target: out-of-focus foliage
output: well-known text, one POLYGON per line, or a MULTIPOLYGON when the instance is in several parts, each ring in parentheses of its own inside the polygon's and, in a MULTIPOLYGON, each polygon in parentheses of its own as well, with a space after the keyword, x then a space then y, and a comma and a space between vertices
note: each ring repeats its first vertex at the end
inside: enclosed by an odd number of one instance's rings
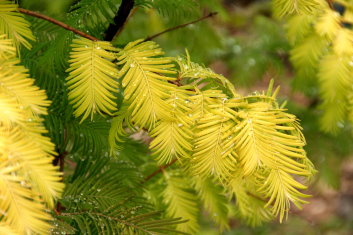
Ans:
POLYGON ((344 124, 347 119, 350 120, 352 105, 351 98, 353 93, 351 87, 353 71, 352 69, 353 63, 352 59, 353 53, 353 32, 350 27, 352 23, 352 5, 351 1, 338 1, 313 0, 309 1, 289 1, 286 3, 290 9, 290 4, 298 6, 298 11, 291 12, 283 8, 281 1, 274 1, 274 11, 282 11, 278 15, 286 18, 287 24, 288 38, 294 48, 291 51, 291 61, 298 72, 297 83, 302 86, 318 86, 320 95, 322 102, 320 105, 323 114, 320 121, 320 129, 327 132, 336 133, 344 124))
MULTIPOLYGON (((67 185, 53 221, 53 233, 135 233, 169 233, 169 229, 202 234, 246 234, 283 234, 345 232, 352 229, 347 221, 335 215, 324 225, 319 219, 310 224, 305 214, 312 205, 304 206, 304 213, 291 209, 288 220, 284 224, 266 223, 276 216, 281 220, 287 217, 290 201, 301 205, 306 196, 299 190, 308 184, 302 179, 312 175, 314 171, 303 150, 303 145, 307 142, 307 154, 320 172, 311 191, 313 208, 319 210, 316 200, 323 190, 321 184, 340 189, 340 172, 338 168, 345 156, 352 153, 349 125, 335 138, 318 130, 323 127, 316 121, 321 116, 316 107, 319 92, 316 77, 317 70, 307 67, 294 71, 289 62, 290 46, 306 38, 306 33, 313 30, 304 21, 286 28, 272 18, 273 12, 276 17, 303 15, 323 9, 319 1, 304 7, 305 1, 272 1, 168 0, 135 0, 136 6, 121 33, 114 42, 91 42, 77 38, 72 33, 37 19, 26 17, 38 41, 29 40, 33 47, 30 51, 20 47, 22 63, 27 66, 37 85, 46 90, 52 102, 44 122, 60 156, 65 158, 64 181, 67 185), (134 40, 152 35, 167 28, 193 20, 212 11, 218 11, 218 16, 159 36, 152 42, 143 43, 134 40), (282 105, 283 98, 289 98, 288 109, 300 118, 306 140, 304 140, 294 115, 288 114, 282 105), (280 91, 264 93, 271 78, 283 87, 280 91), (162 165, 172 163, 178 161, 145 182, 144 177, 148 176, 162 165), (271 12, 271 3, 282 7, 279 11, 271 12), (295 37, 286 37, 285 33, 294 34, 299 30, 303 32, 295 37), (186 47, 191 55, 177 56, 184 53, 186 47), (312 74, 301 80, 301 74, 312 74), (250 229, 246 224, 260 226, 250 229), (231 78, 234 86, 225 77, 231 78), (300 3, 294 8, 293 2, 300 3), (114 73, 104 73, 108 69, 114 73), (144 130, 148 130, 152 140, 144 130), (118 71, 120 80, 115 75, 118 71)), ((22 0, 21 7, 43 12, 103 40, 105 30, 120 6, 121 0, 42 1, 22 0)), ((295 68, 317 60, 315 53, 327 42, 320 36, 309 38, 313 44, 306 44, 296 52, 314 53, 295 68)), ((327 30, 328 17, 316 26, 322 31, 327 30)), ((11 232, 10 228, 1 223, 0 231, 11 232)), ((334 71, 321 71, 327 76, 334 71)), ((4 49, 8 44, 4 41, 4 49)))
POLYGON ((51 226, 49 222, 52 218, 48 211, 55 207, 55 200, 61 197, 64 185, 61 181, 61 174, 56 167, 52 165, 55 153, 55 147, 48 137, 44 136, 47 132, 43 125, 42 115, 48 115, 47 109, 50 104, 44 91, 34 85, 34 79, 28 77, 27 69, 20 65, 20 61, 16 57, 17 49, 22 45, 30 49, 30 44, 25 38, 34 39, 28 23, 19 13, 13 11, 18 7, 9 1, 0 1, 1 18, 0 27, 0 70, 0 157, 1 161, 0 172, 0 188, 1 234, 29 234, 33 233, 46 234, 51 226))

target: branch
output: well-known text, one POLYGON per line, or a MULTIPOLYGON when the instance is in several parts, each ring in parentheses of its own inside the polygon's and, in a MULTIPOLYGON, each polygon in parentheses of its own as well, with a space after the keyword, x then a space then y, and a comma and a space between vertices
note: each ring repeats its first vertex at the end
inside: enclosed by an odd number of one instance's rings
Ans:
POLYGON ((158 169, 146 177, 142 182, 142 183, 146 183, 148 181, 156 175, 162 172, 163 172, 163 170, 174 164, 177 160, 176 158, 169 163, 163 166, 162 166, 158 169))
POLYGON ((83 32, 76 29, 62 22, 45 15, 22 8, 18 8, 18 11, 24 14, 36 17, 47 21, 57 25, 65 29, 73 32, 76 34, 86 38, 93 41, 98 41, 100 40, 96 38, 83 32))
POLYGON ((153 39, 165 33, 176 30, 180 28, 186 27, 186 26, 197 23, 206 19, 214 16, 218 14, 217 12, 212 12, 196 20, 186 23, 169 28, 161 32, 148 37, 143 41, 148 41, 153 39))
POLYGON ((117 14, 114 19, 114 23, 111 23, 108 28, 104 39, 107 41, 112 41, 121 31, 127 19, 130 14, 130 12, 134 6, 134 0, 122 0, 122 2, 118 10, 117 14))
POLYGON ((331 9, 334 10, 333 4, 333 0, 326 0, 326 1, 331 9))

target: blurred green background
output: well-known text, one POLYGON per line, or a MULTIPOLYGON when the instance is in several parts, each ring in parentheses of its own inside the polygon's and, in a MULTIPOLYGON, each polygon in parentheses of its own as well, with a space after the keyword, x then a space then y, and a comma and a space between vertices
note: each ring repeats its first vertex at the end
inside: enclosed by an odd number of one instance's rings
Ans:
MULTIPOLYGON (((146 7, 138 7, 133 12, 121 34, 117 38, 114 44, 123 45, 130 41, 149 36, 159 32, 167 28, 191 21, 211 12, 219 12, 216 16, 195 24, 165 34, 155 39, 170 56, 182 55, 187 47, 193 61, 207 65, 217 72, 222 74, 233 82, 240 93, 246 93, 265 90, 271 78, 275 78, 275 84, 281 86, 280 97, 284 100, 288 100, 287 108, 300 118, 307 141, 306 151, 319 172, 310 189, 312 196, 302 210, 293 209, 287 221, 282 224, 275 222, 256 228, 248 227, 235 220, 231 220, 231 230, 223 234, 284 234, 288 235, 303 234, 353 234, 353 157, 352 128, 349 124, 341 126, 341 131, 335 136, 320 132, 317 121, 322 112, 318 109, 319 100, 316 84, 301 83, 295 79, 295 73, 289 61, 289 53, 290 47, 286 40, 284 24, 273 19, 270 0, 255 1, 249 0, 198 0, 195 4, 181 5, 179 0, 173 3, 176 7, 169 11, 160 11, 146 7)), ((31 1, 21 0, 20 5, 28 9, 37 10, 58 19, 62 18, 63 13, 69 9, 75 0, 51 0, 31 1)), ((219 234, 216 228, 207 220, 206 214, 200 234, 205 235, 219 234)))

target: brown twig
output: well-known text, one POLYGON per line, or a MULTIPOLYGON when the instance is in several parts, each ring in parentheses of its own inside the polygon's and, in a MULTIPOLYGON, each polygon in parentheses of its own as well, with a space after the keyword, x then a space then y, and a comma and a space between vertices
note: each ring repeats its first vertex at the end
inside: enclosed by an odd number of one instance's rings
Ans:
POLYGON ((147 182, 148 181, 156 175, 162 172, 163 172, 163 170, 174 164, 174 163, 178 161, 177 160, 176 158, 169 163, 163 166, 162 166, 158 169, 146 177, 142 182, 143 183, 147 182))
POLYGON ((96 38, 83 32, 76 29, 62 22, 45 15, 32 11, 26 9, 20 8, 18 8, 18 11, 24 14, 36 17, 47 21, 57 25, 65 29, 73 32, 76 34, 86 38, 93 41, 98 41, 100 40, 96 38))
POLYGON ((111 23, 106 31, 105 41, 112 41, 120 33, 124 26, 126 21, 128 18, 132 9, 134 6, 134 0, 122 0, 122 2, 114 19, 114 23, 111 23))
POLYGON ((247 191, 246 193, 250 196, 260 201, 262 201, 266 203, 267 203, 267 200, 256 195, 251 193, 252 192, 247 191))
POLYGON ((333 0, 326 0, 326 1, 331 9, 334 9, 333 4, 333 0))
POLYGON ((180 28, 186 27, 186 26, 197 23, 201 21, 214 16, 218 14, 217 12, 212 12, 196 20, 186 23, 169 28, 161 32, 148 37, 143 41, 148 41, 153 39, 165 33, 176 30, 180 28))

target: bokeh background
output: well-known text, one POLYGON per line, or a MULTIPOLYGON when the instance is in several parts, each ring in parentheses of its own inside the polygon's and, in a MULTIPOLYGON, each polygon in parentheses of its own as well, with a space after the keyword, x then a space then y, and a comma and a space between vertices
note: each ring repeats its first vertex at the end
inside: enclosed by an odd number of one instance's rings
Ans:
MULTIPOLYGON (((326 134, 320 131, 318 119, 322 113, 319 109, 318 86, 314 82, 310 83, 297 79, 289 59, 290 46, 287 41, 285 31, 285 25, 272 17, 271 0, 199 0, 191 4, 181 4, 182 0, 173 0, 175 7, 167 11, 152 10, 147 7, 136 8, 129 19, 122 32, 116 39, 116 44, 122 44, 157 33, 167 28, 182 24, 196 19, 211 12, 218 12, 216 16, 195 24, 165 34, 155 39, 168 54, 172 56, 184 54, 186 47, 189 52, 192 60, 210 67, 215 71, 222 74, 231 80, 239 91, 244 94, 263 90, 267 88, 270 79, 275 79, 275 84, 282 86, 279 95, 281 99, 288 101, 287 108, 300 118, 308 144, 306 148, 308 155, 315 165, 318 171, 316 178, 309 189, 312 196, 302 210, 293 209, 287 221, 282 224, 275 222, 255 228, 248 227, 235 220, 231 220, 231 230, 223 234, 284 234, 288 235, 305 234, 331 234, 348 235, 353 234, 353 150, 352 125, 341 123, 339 132, 335 135, 326 134)), ((73 4, 74 0, 48 0, 30 1, 22 0, 20 5, 28 9, 37 10, 58 18, 73 4)), ((205 219, 200 234, 204 235, 219 234, 216 228, 205 219)))

